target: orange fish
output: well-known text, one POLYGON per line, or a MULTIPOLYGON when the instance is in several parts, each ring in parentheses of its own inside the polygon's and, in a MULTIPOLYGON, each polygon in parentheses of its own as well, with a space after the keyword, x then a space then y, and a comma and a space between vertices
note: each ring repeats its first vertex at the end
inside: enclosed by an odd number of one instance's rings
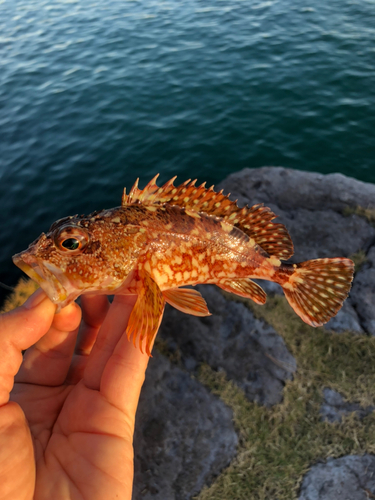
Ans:
POLYGON ((272 222, 276 215, 262 204, 241 208, 221 192, 205 188, 205 183, 197 187, 189 180, 178 186, 174 186, 175 177, 159 188, 156 184, 157 175, 143 190, 138 189, 138 180, 127 196, 125 189, 121 207, 96 212, 89 215, 67 217, 56 222, 24 251, 13 257, 14 263, 39 284, 60 310, 82 294, 138 294, 126 332, 135 344, 138 337, 139 347, 146 336, 146 351, 150 356, 150 347, 161 320, 166 302, 183 312, 199 316, 210 315, 206 303, 198 291, 180 287, 202 283, 215 284, 226 291, 251 299, 260 305, 266 302, 266 293, 251 278, 270 280, 281 285, 291 307, 308 325, 320 326, 337 314, 348 294, 353 277, 354 263, 348 258, 317 259, 295 264, 283 263, 293 255, 293 243, 284 225, 272 222))

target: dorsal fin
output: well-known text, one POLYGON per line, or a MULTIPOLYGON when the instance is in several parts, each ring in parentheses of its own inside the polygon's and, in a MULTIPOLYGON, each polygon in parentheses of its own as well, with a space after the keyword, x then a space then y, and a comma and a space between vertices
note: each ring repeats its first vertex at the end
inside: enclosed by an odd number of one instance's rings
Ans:
POLYGON ((293 245, 288 232, 284 225, 271 222, 277 216, 267 207, 260 204, 250 207, 238 208, 236 201, 229 200, 229 195, 224 195, 223 190, 215 192, 212 185, 208 190, 204 183, 199 186, 195 186, 196 180, 190 181, 190 179, 178 186, 174 186, 175 177, 171 179, 161 187, 157 186, 156 182, 158 174, 141 191, 138 187, 138 178, 128 196, 124 190, 122 201, 122 206, 138 203, 147 205, 154 204, 162 205, 167 203, 173 205, 182 207, 191 211, 201 212, 221 218, 240 229, 249 236, 270 255, 286 260, 293 256, 293 245))

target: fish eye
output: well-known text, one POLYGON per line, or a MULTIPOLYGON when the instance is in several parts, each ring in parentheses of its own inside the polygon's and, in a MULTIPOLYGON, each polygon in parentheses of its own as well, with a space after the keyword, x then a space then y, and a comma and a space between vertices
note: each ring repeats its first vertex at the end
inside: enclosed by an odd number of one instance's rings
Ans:
POLYGON ((61 242, 61 246, 67 249, 68 250, 74 250, 78 249, 81 245, 81 244, 77 239, 73 238, 67 238, 67 239, 61 242))
POLYGON ((54 242, 58 250, 59 250, 65 253, 67 252, 76 254, 80 253, 90 240, 89 234, 83 228, 73 225, 67 225, 60 228, 59 229, 54 236, 54 242))

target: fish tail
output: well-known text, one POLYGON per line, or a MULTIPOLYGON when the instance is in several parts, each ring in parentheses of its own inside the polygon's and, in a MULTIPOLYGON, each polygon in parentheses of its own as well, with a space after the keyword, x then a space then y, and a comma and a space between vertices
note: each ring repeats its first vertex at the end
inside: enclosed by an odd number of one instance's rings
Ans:
POLYGON ((290 305, 303 321, 310 325, 315 327, 320 326, 329 321, 340 309, 350 290, 354 271, 354 264, 350 259, 344 258, 322 259, 311 260, 294 265, 289 276, 289 280, 282 284, 283 290, 290 305))

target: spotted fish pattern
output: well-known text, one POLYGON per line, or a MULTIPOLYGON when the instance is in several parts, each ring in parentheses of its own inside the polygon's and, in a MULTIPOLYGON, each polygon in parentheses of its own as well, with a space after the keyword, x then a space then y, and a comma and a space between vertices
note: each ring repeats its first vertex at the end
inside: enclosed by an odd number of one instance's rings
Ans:
POLYGON ((142 350, 142 341, 146 338, 146 351, 150 356, 151 346, 161 320, 166 302, 185 313, 201 316, 210 315, 206 303, 200 293, 193 289, 180 287, 202 283, 214 284, 226 291, 250 299, 259 304, 265 304, 266 293, 252 278, 270 280, 280 284, 289 303, 302 320, 313 326, 321 326, 339 311, 350 289, 355 265, 348 258, 318 259, 295 264, 285 263, 293 254, 293 244, 285 226, 274 221, 276 215, 262 204, 241 208, 226 195, 189 180, 178 186, 174 185, 175 177, 159 188, 156 183, 157 176, 142 190, 138 189, 138 180, 127 195, 124 189, 121 207, 96 212, 86 216, 67 217, 56 222, 24 251, 13 257, 14 262, 42 287, 59 308, 64 307, 82 294, 137 294, 138 298, 130 318, 126 333, 142 350))

